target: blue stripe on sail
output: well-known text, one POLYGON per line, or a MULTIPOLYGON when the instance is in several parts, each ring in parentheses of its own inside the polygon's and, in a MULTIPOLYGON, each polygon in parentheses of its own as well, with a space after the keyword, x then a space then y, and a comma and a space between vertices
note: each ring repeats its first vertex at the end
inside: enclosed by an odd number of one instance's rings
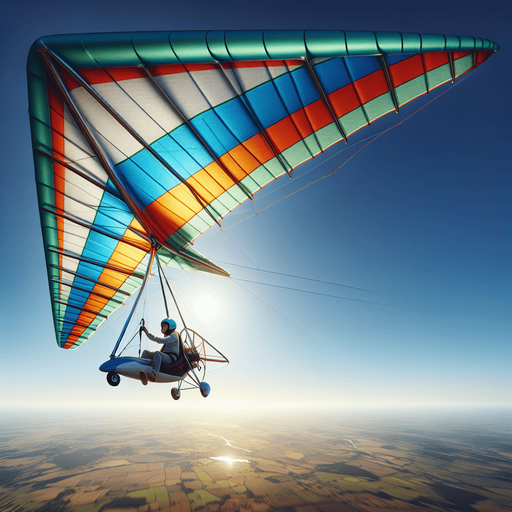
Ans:
POLYGON ((264 128, 268 128, 288 115, 288 114, 272 82, 267 82, 253 89, 246 93, 246 96, 257 118, 264 128))
POLYGON ((386 62, 388 66, 407 59, 414 55, 411 54, 399 54, 395 55, 386 55, 385 58, 386 62))
POLYGON ((368 75, 378 70, 382 69, 379 59, 377 57, 367 56, 359 56, 357 57, 348 57, 344 58, 344 60, 350 75, 353 81, 355 81, 368 75))
MULTIPOLYGON (((95 232, 91 231, 88 237, 86 245, 82 253, 83 257, 106 263, 107 263, 116 247, 119 242, 118 241, 95 232)), ((83 274, 88 277, 92 277, 88 274, 83 274)), ((82 261, 79 266, 84 265, 82 261)))
POLYGON ((173 174, 161 164, 146 150, 142 150, 131 158, 117 165, 118 173, 123 185, 134 200, 140 209, 144 208, 168 190, 181 183, 173 174))
POLYGON ((306 106, 316 101, 321 97, 313 81, 310 76, 308 71, 305 66, 292 72, 293 79, 303 104, 306 106))
POLYGON ((223 104, 222 104, 215 108, 215 110, 222 120, 237 139, 237 143, 230 147, 229 147, 228 151, 234 148, 239 143, 245 141, 259 133, 259 129, 244 104, 240 98, 235 98, 223 104))
MULTIPOLYGON (((239 142, 233 135, 224 123, 224 119, 219 118, 223 110, 214 109, 203 112, 190 121, 195 129, 217 157, 221 156, 235 147, 239 142), (216 114, 218 110, 219 115, 216 114)), ((227 102, 232 103, 233 101, 227 102)))
MULTIPOLYGON (((86 244, 82 252, 82 256, 99 262, 98 263, 106 265, 117 245, 118 241, 92 231, 90 231, 86 244)), ((105 268, 104 267, 80 261, 77 268, 77 273, 82 275, 96 282, 105 268)), ((68 298, 69 303, 76 307, 83 307, 87 301, 88 297, 84 297, 83 293, 72 288, 68 298)), ((74 323, 80 314, 79 310, 67 307, 64 320, 74 323)), ((73 283, 82 288, 91 289, 91 284, 94 285, 91 281, 76 276, 73 283)), ((124 212, 124 219, 128 218, 126 212, 124 212)))
MULTIPOLYGON (((172 155, 181 165, 180 174, 186 179, 196 172, 200 169, 210 164, 214 160, 193 133, 188 126, 183 125, 172 132, 171 137, 174 143, 172 150, 172 155), (182 169, 184 174, 181 173, 182 169)), ((165 137, 162 141, 169 138, 165 137)))
MULTIPOLYGON (((64 319, 67 322, 71 322, 69 323, 74 324, 77 320, 80 314, 80 310, 75 308, 76 307, 68 307, 65 312, 64 319)), ((67 332, 66 335, 66 339, 72 329, 72 325, 66 324, 65 323, 67 332)))
POLYGON ((303 105, 299 97, 295 86, 290 75, 288 73, 277 78, 274 82, 286 108, 289 113, 293 113, 301 109, 303 105))
POLYGON ((124 235, 126 229, 133 219, 133 215, 127 208, 125 203, 112 196, 106 194, 101 202, 94 220, 94 225, 108 232, 120 237, 124 235))
POLYGON ((341 58, 335 58, 328 60, 314 66, 314 71, 326 94, 329 94, 349 84, 351 80, 346 68, 341 58))

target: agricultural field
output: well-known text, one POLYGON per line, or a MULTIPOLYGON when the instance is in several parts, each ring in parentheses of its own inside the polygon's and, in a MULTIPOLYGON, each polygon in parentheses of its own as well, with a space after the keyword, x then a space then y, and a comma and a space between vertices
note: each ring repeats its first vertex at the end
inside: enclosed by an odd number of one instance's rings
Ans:
POLYGON ((168 511, 263 512, 271 511, 322 512, 392 510, 478 511, 483 512, 512 510, 512 493, 510 489, 511 445, 510 432, 473 429, 462 434, 455 427, 442 429, 422 423, 401 426, 394 422, 369 425, 330 417, 319 421, 253 421, 230 418, 206 425, 177 423, 167 430, 161 427, 143 430, 135 423, 118 428, 99 422, 84 431, 82 423, 64 426, 32 423, 22 426, 4 421, 0 426, 0 510, 7 512, 133 512, 168 511))

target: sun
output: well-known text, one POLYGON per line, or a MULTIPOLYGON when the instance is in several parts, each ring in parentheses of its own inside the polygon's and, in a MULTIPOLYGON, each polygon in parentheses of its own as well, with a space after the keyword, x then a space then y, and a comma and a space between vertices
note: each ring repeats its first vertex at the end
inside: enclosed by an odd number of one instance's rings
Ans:
POLYGON ((194 310, 199 319, 207 321, 212 319, 217 316, 219 310, 219 306, 216 300, 212 296, 207 294, 203 294, 194 301, 194 310))

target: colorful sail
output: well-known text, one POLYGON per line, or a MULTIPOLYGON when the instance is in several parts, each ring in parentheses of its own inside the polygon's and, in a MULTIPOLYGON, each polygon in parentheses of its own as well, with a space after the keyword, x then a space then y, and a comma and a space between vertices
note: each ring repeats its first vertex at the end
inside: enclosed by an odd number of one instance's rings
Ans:
POLYGON ((77 348, 142 283, 151 246, 156 244, 161 260, 184 268, 229 275, 192 248, 190 242, 271 181, 287 173, 378 118, 479 66, 500 47, 492 41, 479 38, 421 34, 333 31, 197 31, 185 32, 86 34, 42 37, 32 46, 28 60, 29 104, 38 194, 57 341, 63 348, 77 348))

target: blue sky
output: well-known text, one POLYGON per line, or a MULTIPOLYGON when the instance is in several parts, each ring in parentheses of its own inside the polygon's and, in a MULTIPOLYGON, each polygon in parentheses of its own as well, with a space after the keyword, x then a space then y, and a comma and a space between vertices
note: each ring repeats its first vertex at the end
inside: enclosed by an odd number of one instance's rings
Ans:
MULTIPOLYGON (((255 210, 246 203, 224 220, 222 233, 214 227, 195 243, 195 248, 231 272, 231 280, 170 270, 189 325, 204 333, 232 361, 228 367, 207 376, 214 392, 205 402, 196 391, 187 393, 175 407, 231 408, 249 404, 348 407, 426 407, 511 406, 511 168, 510 33, 511 5, 504 1, 483 7, 481 2, 436 1, 421 5, 409 2, 366 2, 358 6, 322 0, 292 5, 281 0, 253 2, 88 1, 60 2, 4 1, 0 3, 0 89, 4 98, 0 138, 3 162, 0 174, 0 233, 2 238, 0 311, 2 352, 0 385, 5 392, 2 403, 21 407, 122 406, 140 402, 160 404, 170 401, 168 385, 146 387, 125 378, 118 388, 110 388, 97 368, 108 357, 122 324, 118 314, 77 351, 62 351, 55 343, 36 197, 29 126, 25 63, 30 44, 41 35, 84 32, 207 29, 340 29, 440 33, 484 37, 498 42, 502 49, 473 74, 406 121, 369 145, 334 175, 235 225, 255 210), (215 319, 200 318, 193 301, 211 293, 221 306, 215 319), (345 285, 337 286, 250 270, 241 265, 345 285), (262 281, 287 288, 270 287, 246 281, 262 281)), ((446 86, 378 121, 352 138, 349 149, 339 145, 296 170, 292 181, 285 176, 255 196, 259 210, 338 168, 360 147, 354 144, 399 122, 450 86, 446 86)), ((155 332, 164 309, 158 294, 147 302, 147 319, 155 332)), ((158 293, 153 282, 147 297, 158 293)))

